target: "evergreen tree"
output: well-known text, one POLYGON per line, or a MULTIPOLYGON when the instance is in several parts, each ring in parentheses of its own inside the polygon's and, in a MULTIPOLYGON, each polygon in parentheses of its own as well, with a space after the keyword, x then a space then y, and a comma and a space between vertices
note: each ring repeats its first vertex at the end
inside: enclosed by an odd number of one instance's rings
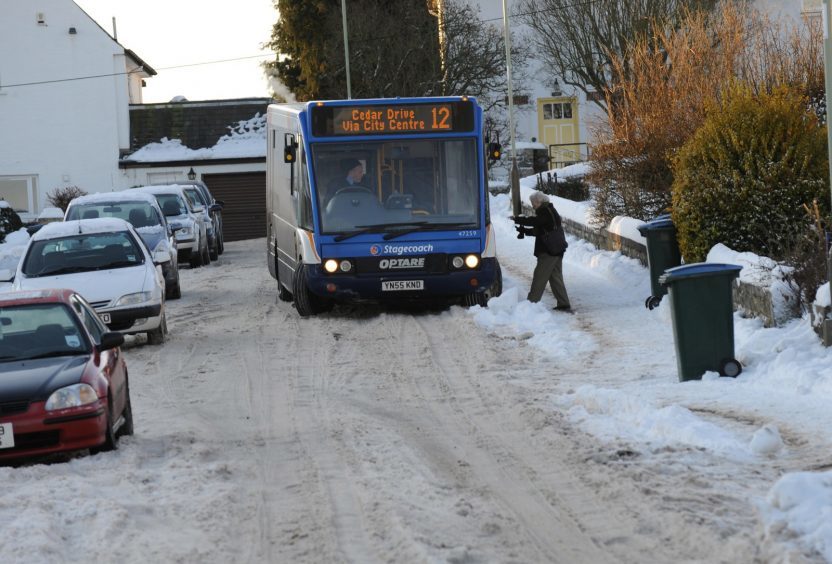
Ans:
MULTIPOLYGON (((430 95, 441 91, 438 23, 433 0, 350 0, 347 7, 352 97, 356 98, 430 95)), ((274 28, 269 46, 278 54, 278 59, 264 65, 300 100, 345 98, 347 94, 341 7, 341 0, 275 0, 280 17, 274 28)))

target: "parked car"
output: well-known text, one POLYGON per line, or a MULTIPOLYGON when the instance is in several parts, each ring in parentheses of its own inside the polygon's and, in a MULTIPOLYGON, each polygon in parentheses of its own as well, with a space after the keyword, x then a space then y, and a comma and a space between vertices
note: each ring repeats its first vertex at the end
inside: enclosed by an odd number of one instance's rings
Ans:
POLYGON ((65 220, 70 221, 84 218, 115 217, 125 220, 132 224, 152 255, 157 251, 167 251, 172 259, 161 264, 165 285, 167 299, 177 299, 181 297, 181 290, 178 263, 178 249, 173 229, 168 223, 154 195, 133 191, 97 193, 77 197, 70 202, 65 214, 65 220))
POLYGON ((213 218, 210 211, 211 206, 200 191, 195 186, 183 186, 183 190, 193 206, 202 206, 203 221, 205 222, 209 252, 209 256, 211 260, 217 260, 219 253, 219 241, 213 218))
POLYGON ((192 268, 210 264, 210 255, 208 245, 206 220, 201 206, 194 206, 180 185, 155 185, 135 188, 131 190, 152 194, 156 198, 169 223, 177 229, 176 235, 179 252, 179 261, 188 260, 192 268))
POLYGON ((89 303, 75 291, 63 289, 0 293, 0 430, 0 461, 86 449, 96 452, 116 449, 120 435, 133 435, 133 422, 127 368, 120 346, 125 340, 122 334, 108 331, 89 303))
POLYGON ((48 224, 33 235, 23 253, 13 280, 12 290, 38 290, 48 288, 70 288, 84 296, 111 330, 129 334, 146 333, 150 344, 159 344, 165 341, 167 333, 164 296, 165 284, 160 265, 170 259, 168 251, 157 251, 152 257, 130 223, 116 218, 95 218, 48 224))
POLYGON ((186 187, 191 186, 195 187, 203 196, 203 200, 209 204, 209 210, 214 226, 214 230, 217 235, 218 245, 218 254, 224 253, 224 239, 222 213, 225 205, 224 201, 215 199, 205 183, 195 180, 193 181, 189 180, 187 181, 178 181, 178 184, 186 187))

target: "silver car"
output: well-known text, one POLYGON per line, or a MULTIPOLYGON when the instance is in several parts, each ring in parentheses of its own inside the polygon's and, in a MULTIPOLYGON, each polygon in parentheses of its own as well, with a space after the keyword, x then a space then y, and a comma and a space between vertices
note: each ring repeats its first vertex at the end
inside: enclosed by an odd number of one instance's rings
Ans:
POLYGON ((210 220, 205 217, 203 205, 194 205, 186 194, 182 186, 175 184, 137 187, 133 189, 149 193, 155 196, 167 220, 175 231, 180 261, 188 260, 192 268, 210 264, 207 227, 210 220))

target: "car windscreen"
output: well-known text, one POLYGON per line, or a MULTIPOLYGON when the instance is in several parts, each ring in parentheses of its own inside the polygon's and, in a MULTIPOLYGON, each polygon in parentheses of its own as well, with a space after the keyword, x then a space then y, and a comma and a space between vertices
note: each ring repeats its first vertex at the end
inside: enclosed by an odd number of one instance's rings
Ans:
POLYGON ((479 228, 480 202, 478 184, 480 173, 476 149, 476 140, 472 138, 440 139, 420 139, 369 141, 312 144, 312 151, 321 227, 323 233, 352 232, 371 226, 419 225, 427 229, 447 226, 479 228))
POLYGON ((188 210, 182 197, 177 194, 169 193, 171 194, 154 194, 165 216, 170 217, 187 214, 188 210))
POLYGON ((32 277, 131 267, 144 264, 145 257, 138 243, 128 231, 102 233, 80 234, 53 239, 36 240, 31 243, 23 264, 22 271, 26 276, 32 277))
POLYGON ((129 202, 125 201, 102 202, 71 204, 67 213, 66 221, 94 218, 105 218, 114 217, 130 222, 146 243, 148 248, 154 249, 158 243, 165 235, 163 221, 155 207, 146 201, 129 202))
POLYGON ((203 195, 198 189, 194 188, 189 188, 184 190, 184 191, 191 201, 192 205, 200 205, 204 206, 207 205, 204 199, 203 195))
POLYGON ((77 319, 66 305, 61 303, 16 305, 0 307, 0 362, 89 353, 91 346, 77 319))

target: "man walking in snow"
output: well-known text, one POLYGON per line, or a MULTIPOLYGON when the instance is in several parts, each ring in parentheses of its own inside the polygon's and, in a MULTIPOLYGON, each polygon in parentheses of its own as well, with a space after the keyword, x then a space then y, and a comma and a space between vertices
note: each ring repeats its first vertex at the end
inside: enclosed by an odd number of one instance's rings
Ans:
POLYGON ((518 231, 518 239, 528 235, 535 237, 534 254, 537 260, 529 293, 527 299, 531 302, 539 302, 548 281, 556 301, 555 310, 571 311, 571 306, 563 279, 562 268, 563 258, 567 245, 563 231, 561 218, 546 194, 538 191, 530 195, 530 202, 535 211, 535 216, 531 217, 522 216, 512 217, 518 231))

